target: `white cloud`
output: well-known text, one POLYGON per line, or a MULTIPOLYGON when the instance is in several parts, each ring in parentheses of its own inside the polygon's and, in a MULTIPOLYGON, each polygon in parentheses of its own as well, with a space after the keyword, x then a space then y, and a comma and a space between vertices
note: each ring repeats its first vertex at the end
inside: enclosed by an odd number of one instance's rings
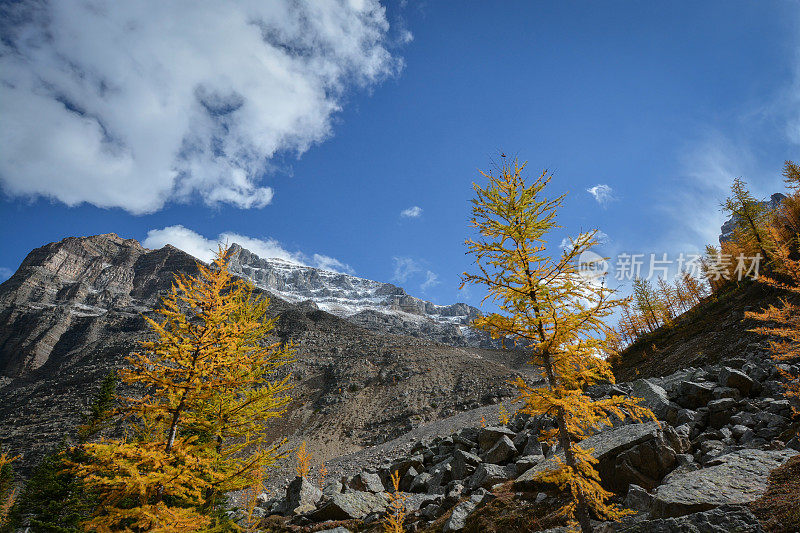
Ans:
POLYGON ((312 259, 312 263, 318 268, 325 270, 354 274, 354 270, 348 265, 332 257, 318 254, 313 254, 312 259))
POLYGON ((602 207, 607 208, 608 204, 617 199, 613 194, 613 189, 609 185, 603 184, 598 184, 590 188, 586 189, 602 207))
POLYGON ((344 93, 352 87, 368 87, 397 72, 402 65, 385 47, 389 26, 379 0, 298 2, 249 0, 198 3, 188 0, 164 1, 60 0, 48 3, 28 0, 1 7, 0 29, 0 182, 8 195, 24 197, 46 196, 72 206, 86 202, 102 207, 120 207, 133 213, 157 212, 167 201, 187 201, 198 196, 208 205, 229 204, 243 208, 261 207, 272 201, 273 189, 260 183, 276 151, 301 153, 331 135, 331 119, 341 108, 344 93))
POLYGON ((429 270, 426 273, 426 277, 424 281, 420 286, 420 289, 424 292, 429 288, 439 284, 438 275, 433 272, 429 270))
POLYGON ((410 218, 417 218, 422 215, 423 209, 418 206, 413 206, 408 208, 401 211, 401 217, 410 218))
POLYGON ((392 281, 403 283, 407 281, 411 276, 422 271, 422 267, 413 259, 409 257, 393 257, 394 271, 392 281))
POLYGON ((14 272, 10 269, 5 267, 0 267, 0 282, 4 281, 11 277, 12 276, 14 272))
POLYGON ((310 266, 332 271, 353 274, 353 269, 348 265, 334 258, 314 253, 310 258, 302 252, 288 252, 277 240, 269 238, 265 239, 254 238, 231 232, 223 232, 215 239, 209 239, 181 225, 175 225, 159 229, 150 230, 142 244, 148 248, 157 249, 169 244, 207 262, 213 258, 219 244, 238 244, 262 258, 278 258, 299 265, 310 266))

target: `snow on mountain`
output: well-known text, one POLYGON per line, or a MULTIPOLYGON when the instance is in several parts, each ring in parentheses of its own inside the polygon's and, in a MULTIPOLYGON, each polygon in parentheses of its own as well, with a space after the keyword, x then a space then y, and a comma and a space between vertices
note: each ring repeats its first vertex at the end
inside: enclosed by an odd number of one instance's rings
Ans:
POLYGON ((301 265, 277 258, 262 258, 236 244, 232 244, 230 266, 232 272, 252 280, 255 285, 291 302, 311 301, 320 309, 371 329, 428 338, 453 345, 493 346, 493 342, 484 335, 475 332, 467 325, 481 313, 477 308, 461 303, 443 306, 408 295, 404 289, 391 284, 365 279, 342 273, 301 265))

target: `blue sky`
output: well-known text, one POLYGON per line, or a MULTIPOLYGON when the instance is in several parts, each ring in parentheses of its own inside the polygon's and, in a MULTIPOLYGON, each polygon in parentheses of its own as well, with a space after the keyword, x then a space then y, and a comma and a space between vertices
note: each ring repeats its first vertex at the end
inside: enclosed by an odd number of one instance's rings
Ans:
POLYGON ((547 168, 553 171, 552 193, 569 192, 552 245, 583 230, 598 228, 609 237, 601 252, 690 253, 715 240, 724 217, 717 209, 733 176, 744 176, 759 197, 781 190, 780 170, 785 159, 800 159, 800 4, 793 2, 502 2, 317 3, 304 9, 232 2, 198 11, 191 3, 115 3, 90 12, 67 0, 33 10, 25 2, 4 7, 0 58, 0 182, 3 186, 0 273, 7 278, 31 249, 68 236, 113 232, 154 245, 170 242, 199 250, 221 235, 237 237, 256 250, 399 285, 436 303, 480 302, 480 291, 458 292, 459 274, 471 266, 465 251, 472 183, 501 151, 528 161, 532 176, 547 168), (603 203, 587 190, 602 185, 611 198, 603 203))

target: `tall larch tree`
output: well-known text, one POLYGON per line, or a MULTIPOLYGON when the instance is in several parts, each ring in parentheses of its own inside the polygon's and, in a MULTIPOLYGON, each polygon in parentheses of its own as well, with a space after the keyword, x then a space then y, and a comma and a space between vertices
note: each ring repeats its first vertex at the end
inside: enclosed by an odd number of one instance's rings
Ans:
POLYGON ((730 214, 737 222, 736 240, 741 248, 751 248, 759 252, 764 260, 770 260, 771 256, 768 252, 769 240, 766 228, 767 217, 769 213, 768 209, 751 194, 744 180, 738 177, 733 180, 730 194, 721 205, 724 212, 730 214))
POLYGON ((88 488, 101 496, 94 515, 84 526, 101 532, 112 531, 200 531, 210 526, 220 493, 250 486, 280 454, 279 445, 266 444, 263 430, 268 420, 283 415, 289 400, 290 376, 278 377, 277 370, 292 359, 292 346, 265 345, 263 340, 274 326, 274 320, 265 320, 268 301, 253 294, 252 286, 229 273, 227 249, 220 248, 211 266, 198 265, 198 276, 177 275, 155 318, 145 317, 157 339, 142 344, 142 351, 129 357, 130 368, 121 371, 121 381, 144 392, 143 396, 120 398, 120 414, 127 417, 132 436, 126 439, 113 439, 82 445, 85 460, 72 466, 88 488))
POLYGON ((610 367, 599 355, 608 351, 606 336, 613 332, 604 320, 621 304, 612 291, 596 278, 582 275, 576 262, 580 254, 596 245, 596 231, 580 235, 557 258, 547 254, 547 234, 557 228, 556 216, 564 197, 546 198, 544 192, 552 177, 546 171, 528 185, 523 175, 525 165, 504 160, 497 172, 481 173, 489 181, 484 185, 475 184, 471 224, 480 237, 465 241, 478 269, 476 274, 463 273, 462 282, 483 285, 489 290, 485 298, 495 302, 500 311, 474 320, 474 326, 496 338, 514 339, 533 350, 532 363, 541 367, 546 386, 533 388, 520 378, 516 383, 525 406, 522 411, 533 415, 544 414, 554 417, 556 428, 541 437, 559 444, 564 456, 557 469, 544 473, 540 480, 555 483, 571 495, 570 503, 561 510, 572 521, 576 519, 584 533, 591 531, 590 511, 600 517, 614 519, 627 513, 607 502, 611 494, 601 487, 592 452, 574 443, 602 424, 612 425, 612 416, 641 418, 653 414, 638 405, 638 400, 619 397, 595 401, 584 393, 585 387, 601 380, 614 380, 610 367))
MULTIPOLYGON (((762 327, 756 328, 754 331, 771 337, 770 346, 773 359, 779 363, 791 363, 800 360, 800 305, 796 302, 800 301, 800 259, 798 255, 797 244, 800 240, 800 226, 786 222, 797 218, 800 214, 796 210, 800 203, 800 167, 787 160, 784 170, 784 176, 792 194, 784 202, 779 225, 773 224, 770 228, 775 245, 775 262, 780 276, 760 276, 759 281, 788 292, 792 296, 782 298, 779 306, 772 305, 760 312, 747 312, 746 317, 765 323, 762 327)), ((794 374, 781 370, 781 373, 787 381, 786 386, 787 396, 792 400, 795 414, 800 416, 800 375, 794 374)))
POLYGON ((642 316, 648 328, 651 332, 658 328, 663 314, 663 305, 656 290, 646 278, 636 277, 633 283, 633 291, 637 309, 642 316))

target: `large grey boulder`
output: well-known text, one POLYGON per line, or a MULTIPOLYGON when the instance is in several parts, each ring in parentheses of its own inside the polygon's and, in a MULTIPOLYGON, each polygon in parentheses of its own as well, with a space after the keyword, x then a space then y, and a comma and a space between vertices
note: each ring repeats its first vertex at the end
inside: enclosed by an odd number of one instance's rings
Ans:
POLYGON ((453 455, 452 470, 452 478, 456 480, 462 480, 473 473, 475 469, 482 461, 480 457, 468 452, 460 450, 456 450, 453 455))
POLYGON ((720 372, 718 378, 719 385, 736 389, 744 396, 748 396, 753 388, 754 381, 746 374, 738 370, 727 367, 723 367, 720 372))
POLYGON ((774 451, 750 449, 743 449, 716 458, 705 468, 672 476, 656 489, 652 508, 652 516, 657 518, 681 516, 729 504, 748 504, 759 498, 766 489, 769 472, 778 467, 798 452, 791 450, 774 451))
POLYGON ((652 383, 648 380, 642 379, 632 382, 632 391, 631 396, 634 398, 642 398, 640 405, 647 407, 654 413, 659 420, 668 420, 672 418, 674 423, 677 410, 671 406, 666 390, 659 386, 652 383))
POLYGON ((714 385, 703 382, 683 381, 678 386, 676 402, 683 407, 691 409, 696 409, 704 406, 713 399, 714 385))
MULTIPOLYGON (((689 446, 687 441, 666 424, 662 426, 657 422, 627 425, 601 432, 581 441, 579 445, 585 449, 592 448, 594 457, 598 459, 597 469, 605 486, 620 493, 625 493, 629 484, 634 483, 648 489, 654 488, 662 478, 676 466, 677 455, 686 452, 689 446)), ((518 477, 516 482, 524 484, 531 482, 541 473, 556 468, 557 462, 551 458, 538 464, 518 477)), ((559 457, 564 460, 563 452, 559 452, 559 457)))
POLYGON ((468 479, 468 486, 473 489, 481 487, 488 488, 498 483, 508 480, 511 476, 506 468, 497 465, 484 463, 479 465, 474 474, 468 479))
POLYGON ((316 505, 322 497, 322 491, 312 484, 304 477, 297 476, 287 487, 285 500, 284 511, 287 515, 296 514, 302 514, 314 510, 316 505))
POLYGON ((485 454, 484 459, 486 463, 499 464, 506 462, 517 454, 517 450, 510 438, 504 434, 497 441, 493 447, 485 454))
POLYGON ((361 472, 354 477, 350 485, 354 490, 378 493, 383 492, 385 488, 381 480, 379 475, 375 473, 361 472))
POLYGON ((644 520, 627 519, 612 525, 604 531, 608 533, 764 533, 758 520, 746 506, 727 505, 710 510, 691 514, 677 518, 667 518, 644 520))
POLYGON ((465 527, 468 516, 475 508, 477 504, 469 500, 456 505, 453 509, 450 517, 445 522, 442 531, 446 533, 453 531, 460 531, 465 527))
POLYGON ((516 435, 514 432, 507 428, 502 426, 488 426, 481 429, 478 434, 478 442, 480 450, 483 452, 489 451, 497 442, 502 436, 507 436, 512 442, 516 435))
POLYGON ((315 521, 336 520, 361 519, 374 512, 384 512, 388 503, 384 495, 358 491, 354 491, 345 493, 335 494, 317 510, 308 516, 315 521))

